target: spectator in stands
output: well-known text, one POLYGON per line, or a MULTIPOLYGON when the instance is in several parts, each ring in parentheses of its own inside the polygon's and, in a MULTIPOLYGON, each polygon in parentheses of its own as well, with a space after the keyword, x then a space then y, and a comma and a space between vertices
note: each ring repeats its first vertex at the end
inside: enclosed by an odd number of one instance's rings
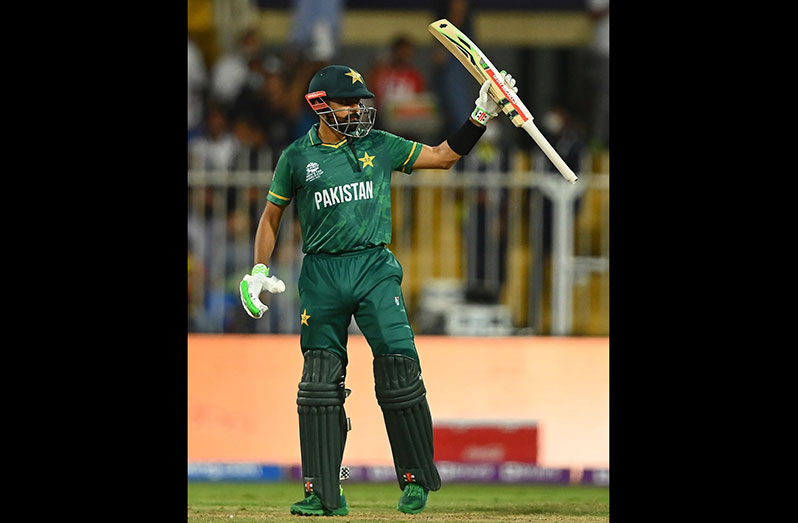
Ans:
MULTIPOLYGON (((449 51, 442 46, 433 46, 433 85, 445 120, 440 132, 440 138, 444 139, 457 129, 473 108, 469 99, 472 95, 474 80, 471 75, 449 51)), ((472 35, 473 31, 470 8, 467 0, 440 0, 435 4, 436 12, 435 19, 445 18, 466 34, 472 35)))
POLYGON ((239 39, 237 48, 221 57, 213 67, 211 77, 211 94, 221 105, 226 112, 230 110, 246 85, 251 81, 257 82, 257 77, 251 78, 252 73, 257 74, 257 70, 253 72, 252 63, 260 63, 263 59, 263 45, 257 29, 253 27, 244 31, 239 39))
POLYGON ((236 99, 231 111, 235 131, 249 158, 244 160, 248 168, 255 170, 268 170, 273 168, 282 149, 295 138, 293 134, 293 127, 300 114, 301 106, 294 98, 304 102, 304 94, 310 77, 305 71, 305 66, 301 64, 293 71, 286 70, 278 57, 270 55, 263 60, 250 63, 251 76, 236 99), (272 161, 271 166, 262 163, 270 156, 272 161), (263 157, 263 153, 270 153, 263 157))
POLYGON ((267 150, 269 145, 269 135, 268 130, 273 111, 266 96, 267 60, 253 59, 247 63, 248 71, 246 81, 230 107, 229 112, 235 134, 242 145, 242 153, 244 157, 242 166, 247 169, 258 170, 262 168, 271 168, 260 166, 258 161, 259 153, 267 150))
POLYGON ((377 61, 369 73, 374 90, 376 105, 384 130, 418 141, 433 140, 438 136, 431 136, 430 133, 437 133, 440 127, 435 103, 429 100, 424 76, 420 69, 415 65, 414 58, 416 48, 412 39, 404 34, 394 38, 389 47, 389 55, 385 58, 377 61))
MULTIPOLYGON (((555 105, 544 113, 540 123, 542 132, 569 167, 576 173, 580 171, 582 156, 584 145, 579 127, 568 110, 564 106, 555 105)), ((541 163, 541 171, 559 174, 555 166, 544 155, 540 150, 541 163)))
MULTIPOLYGON (((576 173, 580 173, 585 144, 578 127, 568 110, 562 106, 555 105, 545 112, 541 120, 541 131, 568 166, 576 173)), ((543 234, 543 250, 545 255, 550 254, 552 245, 552 204, 548 198, 543 198, 542 226, 543 234)), ((550 174, 556 177, 561 177, 560 173, 542 151, 536 151, 537 162, 535 170, 550 174)), ((574 214, 578 214, 581 204, 582 198, 580 197, 574 200, 574 214)))
POLYGON ((307 61, 316 62, 329 62, 339 51, 342 14, 345 8, 345 0, 292 0, 292 24, 284 57, 288 69, 293 70, 300 64, 307 61))
POLYGON ((224 113, 219 105, 213 101, 208 103, 205 129, 203 134, 193 139, 189 144, 189 168, 204 170, 229 170, 233 169, 240 147, 240 143, 230 129, 224 113))
POLYGON ((288 92, 292 89, 293 79, 287 75, 287 71, 283 68, 281 60, 275 56, 269 56, 263 65, 264 82, 260 93, 266 106, 265 113, 266 121, 265 125, 269 146, 273 153, 273 160, 275 165, 280 152, 292 141, 291 134, 291 126, 296 117, 297 109, 293 103, 286 104, 286 98, 292 95, 288 92))
POLYGON ((390 54, 387 59, 379 61, 372 69, 369 75, 371 85, 380 110, 386 102, 407 100, 426 90, 426 83, 423 75, 413 61, 415 50, 415 43, 407 35, 400 35, 393 40, 390 46, 390 54))
MULTIPOLYGON (((305 134, 309 126, 318 121, 318 116, 311 111, 304 98, 309 82, 316 71, 330 64, 339 51, 343 13, 346 7, 345 0, 291 0, 292 17, 288 40, 282 57, 283 61, 286 96, 283 100, 283 110, 290 123, 290 133, 288 143, 305 134)), ((275 161, 278 156, 280 151, 275 151, 275 161)))

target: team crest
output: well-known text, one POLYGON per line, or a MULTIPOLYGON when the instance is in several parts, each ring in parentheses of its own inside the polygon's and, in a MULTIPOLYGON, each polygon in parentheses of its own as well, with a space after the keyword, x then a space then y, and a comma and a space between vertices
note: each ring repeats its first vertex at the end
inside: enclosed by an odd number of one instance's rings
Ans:
POLYGON ((320 169, 318 163, 312 162, 306 165, 306 181, 312 181, 316 179, 322 175, 324 171, 320 169))
POLYGON ((364 83, 362 79, 362 76, 356 71, 351 68, 349 68, 350 72, 348 73, 343 73, 347 76, 350 76, 352 79, 352 84, 353 84, 359 81, 359 82, 364 83))

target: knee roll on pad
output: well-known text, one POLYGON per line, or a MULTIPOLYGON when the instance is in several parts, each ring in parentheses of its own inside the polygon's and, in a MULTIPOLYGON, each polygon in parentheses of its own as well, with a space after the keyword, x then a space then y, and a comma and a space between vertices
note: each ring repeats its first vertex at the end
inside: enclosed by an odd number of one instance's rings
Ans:
POLYGON ((302 469, 306 496, 312 492, 316 494, 326 508, 333 510, 340 507, 339 473, 347 434, 347 421, 344 409, 346 393, 344 385, 345 367, 342 359, 334 353, 324 350, 309 350, 304 353, 304 367, 301 381, 298 387, 297 404, 298 408, 302 469))
POLYGON ((440 477, 434 463, 433 433, 431 415, 418 362, 411 358, 399 355, 378 356, 374 361, 375 393, 382 411, 392 451, 399 486, 403 489, 407 483, 414 482, 434 491, 439 489, 441 485, 440 477))

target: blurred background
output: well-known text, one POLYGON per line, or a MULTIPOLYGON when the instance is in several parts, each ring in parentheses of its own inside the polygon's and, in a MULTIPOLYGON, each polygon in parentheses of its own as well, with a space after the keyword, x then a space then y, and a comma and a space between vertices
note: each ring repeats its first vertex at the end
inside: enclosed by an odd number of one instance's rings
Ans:
POLYGON ((188 0, 188 331, 193 332, 242 333, 298 333, 296 280, 303 255, 294 205, 288 206, 273 257, 273 272, 289 284, 279 299, 266 299, 271 311, 262 320, 251 320, 242 310, 237 289, 240 278, 252 268, 254 234, 280 151, 318 120, 304 100, 310 78, 322 65, 342 63, 359 70, 376 96, 377 128, 437 146, 469 116, 480 86, 427 31, 427 24, 444 16, 471 37, 498 67, 508 70, 518 81, 519 92, 543 133, 581 180, 574 187, 566 183, 528 135, 500 114, 472 152, 448 171, 393 175, 393 241, 389 246, 405 268, 403 288, 415 333, 423 334, 609 335, 609 145, 608 104, 608 3, 579 0, 390 1, 188 0))
MULTIPOLYGON (((289 465, 299 460, 295 425, 289 424, 281 436, 257 412, 276 408, 294 422, 296 384, 300 370, 297 278, 303 257, 295 204, 285 212, 270 268, 288 285, 285 294, 264 297, 271 310, 260 320, 251 320, 241 306, 237 284, 252 267, 255 230, 265 205, 273 169, 282 150, 318 120, 303 98, 313 73, 327 64, 345 64, 361 72, 378 108, 376 128, 436 146, 469 117, 480 86, 426 28, 430 22, 445 17, 473 39, 495 65, 516 77, 520 96, 535 117, 535 123, 580 179, 575 186, 567 183, 528 135, 500 114, 470 154, 448 171, 420 171, 392 176, 393 251, 404 268, 403 293, 422 358, 437 431, 446 431, 446 418, 456 425, 493 419, 502 434, 535 427, 534 452, 521 461, 553 467, 597 468, 608 481, 609 189, 609 0, 188 0, 188 121, 187 168, 189 387, 189 459, 195 463, 256 461, 289 465), (466 347, 487 385, 467 404, 449 392, 463 387, 450 371, 451 355, 466 347), (507 408, 506 392, 489 384, 522 387, 516 409, 507 408), (283 388, 261 377, 272 368, 288 368, 283 388), (491 363, 501 353, 504 364, 491 363)), ((361 422, 346 450, 352 463, 389 465, 390 453, 371 389, 368 350, 353 321, 350 351, 364 351, 362 375, 350 368, 355 392, 346 404, 375 422, 361 422)), ((481 463, 513 461, 490 445, 464 450, 459 461, 481 463)), ((458 448, 451 435, 436 432, 436 440, 449 437, 447 448, 458 448)))

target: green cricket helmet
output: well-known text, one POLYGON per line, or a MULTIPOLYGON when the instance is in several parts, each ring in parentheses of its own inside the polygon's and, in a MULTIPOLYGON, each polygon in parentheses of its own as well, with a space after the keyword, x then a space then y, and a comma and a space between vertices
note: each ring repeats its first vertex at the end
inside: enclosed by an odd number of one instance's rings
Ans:
POLYGON ((376 114, 376 107, 365 107, 359 100, 366 98, 373 98, 374 94, 366 88, 362 75, 350 67, 342 65, 331 65, 321 69, 314 75, 309 84, 308 91, 305 97, 312 109, 330 128, 347 137, 358 138, 366 136, 374 125, 376 114), (349 113, 346 119, 339 119, 335 112, 328 104, 329 100, 347 103, 357 101, 357 107, 348 109, 349 113))

